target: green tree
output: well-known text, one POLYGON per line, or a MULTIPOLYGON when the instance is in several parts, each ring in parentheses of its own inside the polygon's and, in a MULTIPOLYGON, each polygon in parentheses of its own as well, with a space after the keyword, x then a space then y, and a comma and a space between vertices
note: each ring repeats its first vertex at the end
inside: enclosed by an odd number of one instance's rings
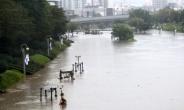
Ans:
POLYGON ((94 17, 100 17, 103 16, 99 13, 96 13, 95 12, 94 17))
POLYGON ((161 9, 157 12, 154 14, 153 15, 153 16, 156 22, 157 20, 158 23, 162 23, 173 22, 173 21, 178 22, 180 18, 180 15, 178 11, 175 11, 175 10, 168 7, 161 9))
POLYGON ((144 20, 140 18, 131 18, 131 19, 127 21, 127 24, 131 26, 136 28, 137 29, 142 30, 143 27, 142 27, 144 23, 144 20))
POLYGON ((88 32, 90 31, 90 30, 89 26, 85 25, 83 25, 83 29, 88 32))
POLYGON ((113 24, 122 23, 124 23, 124 20, 115 20, 113 24))
POLYGON ((182 27, 182 31, 184 31, 183 28, 184 30, 184 11, 183 9, 180 13, 179 20, 181 23, 182 27))
POLYGON ((67 30, 66 26, 68 22, 68 21, 64 13, 64 10, 61 8, 56 7, 58 6, 51 6, 51 12, 54 25, 54 29, 52 33, 53 37, 53 38, 58 39, 58 33, 60 33, 65 34, 65 33, 67 30))
POLYGON ((101 22, 101 23, 98 24, 98 28, 103 29, 105 28, 105 24, 101 22))
POLYGON ((132 18, 140 18, 144 20, 143 26, 142 24, 140 25, 142 25, 140 29, 146 31, 144 30, 148 30, 152 24, 153 18, 148 11, 140 9, 135 9, 137 10, 134 10, 129 13, 129 16, 130 20, 132 18))
POLYGON ((21 43, 23 42, 25 43, 30 41, 30 35, 32 34, 33 30, 33 24, 31 19, 28 15, 27 11, 20 5, 16 4, 14 1, 10 0, 1 0, 0 7, 0 44, 0 53, 2 53, 9 54, 13 56, 18 56, 22 54, 17 51, 18 49, 19 51, 21 43))
POLYGON ((130 26, 126 24, 121 24, 117 23, 119 24, 115 24, 113 25, 112 34, 111 32, 112 36, 120 38, 118 39, 120 40, 126 40, 124 41, 131 39, 135 38, 134 37, 133 32, 130 26))
POLYGON ((13 0, 17 3, 22 5, 28 12, 29 17, 31 17, 33 21, 34 27, 35 25, 34 30, 34 32, 31 37, 32 37, 32 40, 42 41, 45 40, 45 36, 50 35, 51 35, 54 29, 54 22, 52 18, 50 5, 49 4, 46 0, 13 0))
POLYGON ((134 10, 129 13, 129 17, 130 19, 133 18, 140 18, 144 20, 144 22, 149 23, 153 22, 152 21, 152 17, 149 13, 148 11, 140 9, 135 9, 137 10, 134 10))
POLYGON ((71 31, 73 37, 73 33, 75 29, 76 30, 78 26, 76 23, 70 22, 67 24, 67 29, 71 31))

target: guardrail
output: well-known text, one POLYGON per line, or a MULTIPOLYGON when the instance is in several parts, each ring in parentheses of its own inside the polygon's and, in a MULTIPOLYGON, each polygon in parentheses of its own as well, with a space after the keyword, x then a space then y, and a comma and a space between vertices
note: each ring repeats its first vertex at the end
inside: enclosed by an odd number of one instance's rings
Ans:
POLYGON ((95 17, 88 17, 84 18, 86 17, 80 18, 74 18, 70 19, 71 22, 80 23, 96 22, 105 21, 109 21, 121 19, 122 20, 127 20, 129 17, 129 15, 119 15, 117 16, 109 16, 95 17))

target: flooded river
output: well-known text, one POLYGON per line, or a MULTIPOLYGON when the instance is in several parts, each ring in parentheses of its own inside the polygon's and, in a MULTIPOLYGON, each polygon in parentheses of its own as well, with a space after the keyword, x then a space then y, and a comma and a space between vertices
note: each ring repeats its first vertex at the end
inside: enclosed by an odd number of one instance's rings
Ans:
MULTIPOLYGON (((63 110, 122 110, 184 110, 184 78, 184 34, 178 33, 176 37, 172 32, 163 32, 160 36, 158 30, 150 30, 144 35, 135 35, 136 42, 129 42, 129 43, 116 40, 111 40, 110 32, 103 32, 103 35, 84 35, 80 32, 77 37, 73 37, 72 40, 76 42, 60 54, 44 68, 37 72, 32 76, 28 76, 24 79, 8 89, 6 94, 0 94, 0 109, 3 110, 63 110), (64 84, 63 91, 67 100, 67 106, 60 106, 59 103, 60 97, 55 98, 53 92, 53 101, 50 101, 50 91, 46 98, 43 91, 42 103, 40 100, 40 88, 45 86, 49 87, 53 87, 64 84), (71 70, 73 65, 77 60, 76 56, 80 56, 79 61, 84 63, 84 73, 80 74, 79 71, 74 74, 75 79, 73 82, 69 79, 59 80, 59 70, 71 70)), ((60 89, 58 88, 57 94, 60 95, 60 89)))

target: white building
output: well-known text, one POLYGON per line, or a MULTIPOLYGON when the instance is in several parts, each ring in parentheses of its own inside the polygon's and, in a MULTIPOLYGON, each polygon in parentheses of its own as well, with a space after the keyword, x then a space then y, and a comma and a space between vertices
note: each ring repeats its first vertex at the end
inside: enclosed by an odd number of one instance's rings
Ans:
POLYGON ((86 0, 74 0, 75 4, 75 7, 73 8, 77 9, 80 8, 84 8, 86 5, 86 0))
POLYGON ((74 0, 62 0, 62 8, 65 10, 74 10, 75 6, 75 4, 74 0))
POLYGON ((152 0, 152 4, 154 9, 156 10, 161 9, 166 7, 168 3, 168 0, 152 0))
POLYGON ((114 5, 113 1, 115 0, 86 0, 87 5, 94 6, 103 6, 105 8, 113 8, 113 3, 114 5))
POLYGON ((146 0, 145 2, 145 6, 152 6, 152 0, 146 0))
POLYGON ((86 0, 62 0, 62 7, 66 10, 72 10, 80 8, 84 8, 86 5, 86 0))
POLYGON ((129 10, 133 9, 131 8, 133 7, 129 4, 123 3, 119 3, 121 4, 116 4, 115 7, 115 15, 127 14, 129 10))

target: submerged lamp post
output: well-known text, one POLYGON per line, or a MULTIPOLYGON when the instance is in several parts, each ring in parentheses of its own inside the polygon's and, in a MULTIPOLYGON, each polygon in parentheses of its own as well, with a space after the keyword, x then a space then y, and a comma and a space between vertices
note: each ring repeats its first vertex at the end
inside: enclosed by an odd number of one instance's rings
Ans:
POLYGON ((62 33, 59 33, 58 35, 60 42, 60 49, 61 51, 61 46, 63 43, 63 37, 62 33))
POLYGON ((78 60, 78 65, 79 63, 79 58, 82 56, 75 56, 78 60))
POLYGON ((52 50, 51 44, 51 40, 52 40, 51 36, 47 35, 49 36, 46 36, 47 43, 48 47, 48 56, 50 56, 49 51, 49 49, 52 50))
POLYGON ((25 48, 28 52, 29 49, 27 45, 26 44, 22 44, 21 47, 21 49, 23 57, 23 69, 24 75, 26 75, 25 64, 25 48))
POLYGON ((176 34, 176 28, 175 24, 176 22, 174 20, 174 26, 173 24, 174 30, 174 37, 176 34))

